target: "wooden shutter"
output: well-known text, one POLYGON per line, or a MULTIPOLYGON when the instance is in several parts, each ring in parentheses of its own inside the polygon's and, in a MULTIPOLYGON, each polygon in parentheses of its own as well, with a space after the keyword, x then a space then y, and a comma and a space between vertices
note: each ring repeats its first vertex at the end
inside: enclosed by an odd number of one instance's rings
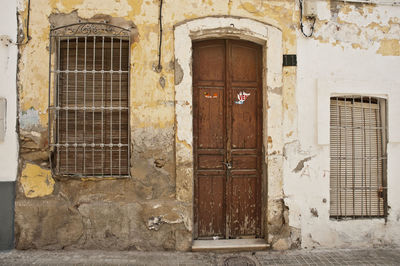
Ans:
POLYGON ((330 216, 336 218, 380 217, 384 216, 386 212, 386 135, 385 100, 368 97, 331 97, 330 112, 330 216))
POLYGON ((56 84, 55 103, 56 107, 55 140, 56 144, 54 152, 53 167, 58 175, 89 176, 129 176, 129 101, 128 97, 129 79, 129 42, 125 39, 114 37, 75 37, 58 39, 56 70, 55 80, 56 84))

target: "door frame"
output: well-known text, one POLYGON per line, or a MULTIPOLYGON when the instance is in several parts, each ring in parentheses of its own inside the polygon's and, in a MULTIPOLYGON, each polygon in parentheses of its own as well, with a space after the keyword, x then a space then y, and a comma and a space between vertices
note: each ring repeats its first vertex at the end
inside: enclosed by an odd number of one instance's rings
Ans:
POLYGON ((283 55, 282 44, 282 31, 275 27, 252 19, 234 17, 206 17, 182 22, 174 26, 175 77, 175 148, 176 170, 176 200, 187 203, 191 221, 185 222, 187 229, 195 236, 193 213, 194 191, 193 130, 192 46, 192 41, 215 38, 232 39, 240 39, 250 41, 262 45, 263 55, 262 65, 263 125, 263 134, 262 138, 263 146, 263 162, 261 210, 261 228, 262 234, 267 241, 268 231, 266 224, 273 211, 268 206, 281 199, 282 188, 281 183, 282 179, 283 153, 283 135, 282 120, 283 116, 282 95, 282 59, 283 55), (268 176, 273 177, 268 181, 268 176))
MULTIPOLYGON (((255 93, 257 95, 255 113, 257 133, 255 138, 257 143, 256 148, 257 166, 255 198, 256 211, 255 216, 256 226, 255 235, 262 238, 263 234, 261 228, 261 183, 263 171, 262 162, 262 139, 262 112, 263 108, 262 104, 262 60, 258 56, 262 56, 262 46, 253 42, 244 41, 231 38, 227 39, 214 39, 201 40, 200 42, 205 42, 205 46, 200 44, 200 47, 207 47, 211 46, 224 47, 224 61, 223 65, 224 79, 223 85, 221 81, 216 81, 220 85, 212 85, 220 88, 223 86, 224 90, 218 90, 223 97, 222 103, 223 113, 223 126, 224 143, 223 148, 218 148, 224 150, 223 156, 224 158, 220 165, 222 166, 223 161, 228 161, 233 162, 233 157, 229 158, 228 151, 234 156, 231 150, 233 148, 230 144, 232 133, 233 123, 232 118, 234 114, 235 104, 232 104, 232 99, 237 100, 235 90, 234 81, 231 76, 232 74, 233 47, 237 46, 249 48, 257 53, 257 59, 254 66, 257 77, 257 85, 251 85, 256 88, 255 93)), ((201 98, 198 93, 193 93, 193 129, 194 145, 193 149, 194 155, 194 191, 193 214, 194 224, 193 237, 199 240, 198 223, 201 220, 198 212, 200 199, 199 188, 200 177, 205 175, 198 172, 203 171, 199 165, 199 159, 198 146, 200 127, 195 123, 199 121, 199 114, 201 98)), ((230 239, 234 234, 231 230, 232 221, 231 212, 233 196, 231 189, 234 181, 240 179, 240 174, 231 174, 227 167, 222 167, 225 172, 223 191, 224 229, 225 239, 230 239)), ((251 88, 245 87, 239 91, 248 90, 251 88)), ((202 236, 204 240, 212 236, 202 236)), ((191 45, 195 47, 195 40, 191 45)), ((193 57, 193 65, 197 65, 196 64, 193 57)), ((200 86, 197 89, 201 91, 200 86)), ((195 85, 192 89, 195 90, 195 85)), ((214 174, 219 176, 221 174, 214 174)))

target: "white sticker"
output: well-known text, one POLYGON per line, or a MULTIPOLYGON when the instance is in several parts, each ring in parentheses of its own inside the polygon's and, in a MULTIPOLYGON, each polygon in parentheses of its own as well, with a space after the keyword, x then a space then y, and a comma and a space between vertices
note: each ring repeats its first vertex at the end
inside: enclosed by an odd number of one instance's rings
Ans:
POLYGON ((239 92, 237 95, 238 101, 235 101, 235 104, 243 104, 247 99, 250 95, 250 93, 247 93, 243 91, 239 92))

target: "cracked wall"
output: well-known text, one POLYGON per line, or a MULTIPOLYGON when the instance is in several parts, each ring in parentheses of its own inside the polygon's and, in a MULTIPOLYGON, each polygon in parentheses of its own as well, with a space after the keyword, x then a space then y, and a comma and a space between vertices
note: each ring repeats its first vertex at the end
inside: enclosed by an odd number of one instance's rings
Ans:
MULTIPOLYGON (((175 93, 176 87, 185 86, 190 68, 190 61, 178 61, 175 51, 187 44, 174 42, 174 27, 205 17, 247 18, 278 29, 282 37, 279 49, 284 54, 298 54, 298 66, 280 68, 276 73, 272 71, 265 88, 269 95, 265 103, 264 140, 266 153, 265 158, 267 170, 264 210, 265 237, 274 249, 322 246, 346 246, 354 237, 361 246, 363 241, 372 239, 377 243, 397 243, 392 234, 396 224, 387 226, 373 220, 372 227, 366 222, 348 223, 353 228, 361 224, 364 232, 381 227, 381 233, 370 234, 366 237, 349 229, 346 223, 336 223, 329 220, 329 163, 327 146, 317 145, 317 79, 359 79, 369 82, 373 75, 396 83, 396 71, 399 67, 399 7, 363 4, 344 3, 340 1, 317 1, 318 16, 313 37, 305 39, 299 31, 299 9, 297 1, 287 0, 165 1, 163 7, 163 34, 161 70, 156 69, 158 62, 158 0, 131 1, 81 0, 72 1, 50 0, 31 1, 29 42, 19 47, 20 59, 18 65, 20 172, 18 179, 16 206, 16 247, 20 249, 39 248, 50 249, 77 248, 135 250, 189 250, 192 242, 193 208, 191 149, 191 131, 177 132, 177 124, 181 123, 191 128, 191 115, 189 105, 183 99, 191 97, 190 92, 181 99, 175 93), (108 21, 115 25, 132 26, 130 103, 131 109, 131 179, 115 180, 85 180, 55 179, 53 185, 49 178, 36 178, 38 171, 49 171, 47 121, 49 31, 51 25, 64 25, 79 21, 108 21), (369 64, 372 58, 376 64, 369 64), (185 116, 177 118, 177 113, 185 116)), ((20 0, 19 4, 20 38, 25 39, 27 12, 27 1, 20 0)), ((197 31, 198 36, 220 37, 222 32, 197 31)), ((400 154, 398 144, 393 143, 390 150, 397 159, 400 154)), ((392 198, 393 210, 399 205, 397 198, 392 198)), ((272 58, 277 55, 273 53, 264 60, 281 60, 272 58)))
POLYGON ((314 35, 310 39, 299 38, 297 50, 298 60, 296 88, 295 94, 297 105, 297 139, 291 142, 287 142, 285 150, 291 151, 285 160, 284 188, 289 211, 289 224, 301 230, 302 248, 334 247, 345 248, 351 247, 398 246, 400 233, 398 219, 400 199, 397 195, 398 179, 395 173, 400 170, 394 162, 399 160, 399 130, 397 119, 400 110, 395 103, 400 100, 398 90, 400 82, 397 75, 400 64, 397 44, 400 38, 400 5, 348 3, 333 1, 316 1, 318 13, 314 35), (388 151, 388 200, 389 210, 387 222, 383 219, 365 219, 336 221, 329 218, 330 193, 329 188, 330 165, 329 154, 329 96, 347 94, 369 95, 386 98, 388 102, 388 130, 389 134, 388 151))

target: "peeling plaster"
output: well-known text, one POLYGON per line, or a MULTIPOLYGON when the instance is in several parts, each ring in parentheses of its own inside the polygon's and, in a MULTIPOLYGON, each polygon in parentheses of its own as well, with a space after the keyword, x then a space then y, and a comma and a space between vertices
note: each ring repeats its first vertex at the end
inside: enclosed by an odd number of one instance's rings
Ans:
POLYGON ((175 70, 174 68, 175 72, 174 71, 175 75, 175 85, 179 85, 182 81, 183 77, 183 74, 184 76, 182 68, 179 63, 177 59, 175 59, 175 70))
POLYGON ((322 43, 327 43, 347 49, 351 47, 366 50, 371 49, 378 53, 386 56, 389 55, 396 56, 399 52, 398 44, 400 33, 400 26, 399 21, 400 7, 394 6, 389 6, 381 5, 373 7, 361 4, 333 2, 330 2, 332 17, 323 16, 318 19, 315 26, 316 30, 313 38, 322 43))
POLYGON ((25 111, 21 111, 19 120, 21 129, 28 131, 32 131, 36 129, 40 126, 40 122, 39 111, 35 110, 32 106, 31 108, 25 111))
POLYGON ((157 216, 159 217, 151 217, 148 219, 147 226, 149 230, 153 230, 158 231, 159 229, 159 228, 163 222, 162 220, 162 216, 157 216))
POLYGON ((304 163, 312 159, 312 157, 308 157, 300 161, 299 162, 296 167, 297 168, 293 169, 293 172, 297 173, 301 171, 304 167, 304 163))
POLYGON ((312 215, 312 216, 316 217, 320 216, 318 214, 318 210, 314 208, 312 208, 311 207, 310 212, 312 215))
POLYGON ((88 0, 82 1, 84 0, 74 0, 72 1, 70 0, 66 2, 64 1, 51 1, 56 4, 57 9, 62 10, 66 9, 69 10, 74 9, 78 10, 78 16, 85 18, 89 18, 94 16, 99 13, 111 13, 111 15, 116 16, 117 14, 120 16, 128 16, 130 11, 132 11, 132 7, 127 0, 123 0, 115 1, 112 6, 106 1, 88 0))
POLYGON ((377 52, 378 53, 384 56, 400 56, 400 40, 390 39, 392 40, 382 40, 380 44, 380 46, 377 52))
MULTIPOLYGON (((328 248, 371 247, 375 245, 399 245, 399 224, 391 212, 386 223, 383 219, 372 219, 335 221, 329 217, 330 197, 329 107, 329 96, 345 94, 359 94, 388 98, 388 130, 389 134, 388 161, 398 161, 400 145, 389 143, 398 141, 398 122, 390 120, 399 113, 397 105, 391 103, 400 101, 397 89, 399 82, 397 73, 400 66, 397 53, 397 44, 400 34, 399 27, 400 7, 394 6, 344 3, 343 1, 326 1, 330 13, 329 17, 323 9, 323 16, 318 15, 314 37, 307 39, 301 37, 298 41, 298 59, 296 89, 297 115, 297 136, 298 146, 293 142, 285 146, 284 192, 286 196, 285 201, 290 208, 289 219, 290 226, 301 228, 302 248, 324 247, 328 248), (304 159, 315 155, 314 159, 300 165, 304 159), (312 214, 312 208, 318 212, 318 217, 312 214), (292 171, 298 167, 299 172, 292 171)), ((388 195, 399 186, 397 176, 390 174, 399 172, 397 165, 388 163, 388 195)), ((393 195, 388 197, 388 204, 392 207, 398 205, 398 196, 393 195)))
POLYGON ((279 94, 277 95, 282 95, 282 87, 279 87, 275 88, 268 88, 268 90, 272 93, 279 94))
POLYGON ((25 196, 28 198, 44 197, 53 193, 54 187, 55 182, 51 176, 51 172, 36 165, 28 163, 23 169, 21 174, 21 178, 20 180, 25 196))

